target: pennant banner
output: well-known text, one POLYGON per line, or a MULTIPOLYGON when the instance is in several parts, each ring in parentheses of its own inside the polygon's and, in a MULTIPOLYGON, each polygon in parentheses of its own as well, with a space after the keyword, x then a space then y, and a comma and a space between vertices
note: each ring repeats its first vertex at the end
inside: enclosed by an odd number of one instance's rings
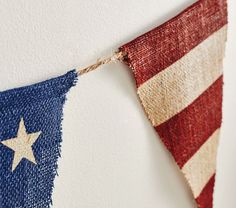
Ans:
POLYGON ((75 71, 70 71, 65 75, 36 84, 16 89, 0 92, 0 183, 0 208, 45 208, 50 207, 54 179, 57 172, 57 161, 60 154, 61 132, 61 124, 63 112, 63 106, 66 98, 66 94, 71 87, 76 84, 77 74, 75 71))
POLYGON ((55 175, 57 174, 57 161, 60 155, 60 148, 62 139, 61 125, 63 114, 63 107, 66 99, 66 95, 70 88, 75 85, 78 76, 91 71, 104 64, 110 63, 116 60, 124 60, 127 65, 132 68, 137 86, 137 92, 141 103, 151 123, 178 165, 190 186, 195 200, 199 208, 213 208, 213 193, 216 169, 216 156, 222 117, 222 89, 223 81, 222 68, 227 32, 227 7, 226 0, 199 0, 175 17, 147 33, 120 47, 120 51, 109 57, 81 70, 73 70, 62 76, 29 86, 0 92, 0 207, 7 208, 48 208, 52 203, 51 199, 55 175))
POLYGON ((199 0, 191 6, 175 17, 151 31, 122 46, 120 50, 128 55, 125 61, 132 69, 137 85, 137 92, 143 107, 150 121, 167 148, 171 153, 187 180, 190 186, 199 208, 212 208, 214 181, 215 181, 216 155, 222 116, 222 65, 226 40, 227 22, 227 9, 226 0, 199 0))

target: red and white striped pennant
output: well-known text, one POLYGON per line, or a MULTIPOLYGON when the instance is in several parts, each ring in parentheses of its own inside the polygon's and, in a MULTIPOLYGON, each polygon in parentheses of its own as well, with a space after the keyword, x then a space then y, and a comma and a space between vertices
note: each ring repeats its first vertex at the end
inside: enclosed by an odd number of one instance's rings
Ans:
POLYGON ((120 50, 127 54, 126 62, 133 71, 137 86, 137 92, 143 107, 149 119, 167 148, 173 156, 188 182, 190 186, 199 208, 213 208, 213 191, 215 179, 217 146, 219 137, 222 117, 222 89, 223 81, 222 68, 227 32, 227 7, 226 0, 199 0, 175 17, 147 33, 122 46, 120 50))

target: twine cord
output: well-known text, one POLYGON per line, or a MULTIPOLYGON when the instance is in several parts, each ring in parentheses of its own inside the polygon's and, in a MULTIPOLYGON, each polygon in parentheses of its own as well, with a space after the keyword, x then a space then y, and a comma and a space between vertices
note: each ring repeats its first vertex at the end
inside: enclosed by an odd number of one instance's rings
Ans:
POLYGON ((77 70, 78 75, 80 75, 80 76, 96 69, 103 65, 107 64, 112 63, 118 60, 121 61, 123 60, 126 55, 124 52, 120 51, 116 52, 111 56, 103 59, 98 60, 96 63, 89 66, 85 68, 81 69, 77 69, 76 72, 77 70))

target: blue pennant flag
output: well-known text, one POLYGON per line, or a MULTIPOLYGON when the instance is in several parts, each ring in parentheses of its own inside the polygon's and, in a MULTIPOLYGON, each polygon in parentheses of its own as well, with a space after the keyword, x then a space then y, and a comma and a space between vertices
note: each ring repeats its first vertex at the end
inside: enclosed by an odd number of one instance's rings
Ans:
POLYGON ((66 99, 66 94, 72 86, 76 85, 77 75, 75 69, 62 76, 55 78, 36 84, 6 91, 0 93, 0 208, 48 208, 52 203, 51 199, 55 176, 57 173, 57 161, 60 155, 61 137, 61 125, 63 114, 63 106, 66 99))

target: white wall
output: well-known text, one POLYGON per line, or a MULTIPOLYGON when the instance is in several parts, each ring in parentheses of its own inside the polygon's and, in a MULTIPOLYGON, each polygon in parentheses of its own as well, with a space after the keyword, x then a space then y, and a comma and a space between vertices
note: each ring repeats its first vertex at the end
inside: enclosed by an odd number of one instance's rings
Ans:
MULTIPOLYGON (((105 66, 101 69, 80 78, 77 86, 70 91, 65 109, 64 122, 64 139, 61 158, 59 164, 59 176, 56 181, 53 199, 55 208, 160 208, 189 208, 193 206, 192 198, 183 178, 169 154, 164 148, 145 116, 137 99, 134 82, 129 69, 121 63, 105 66)), ((108 55, 119 46, 168 19, 194 1, 190 0, 131 0, 127 1, 123 0, 49 0, 34 1, 26 0, 9 1, 0 0, 0 90, 31 84, 61 74, 77 66, 84 67, 102 56, 108 55)), ((218 157, 218 168, 215 197, 215 208, 236 208, 235 188, 236 184, 236 140, 235 136, 236 100, 235 63, 234 58, 236 51, 236 14, 232 11, 236 6, 235 0, 229 0, 230 6, 230 23, 225 68, 224 122, 218 157)))

